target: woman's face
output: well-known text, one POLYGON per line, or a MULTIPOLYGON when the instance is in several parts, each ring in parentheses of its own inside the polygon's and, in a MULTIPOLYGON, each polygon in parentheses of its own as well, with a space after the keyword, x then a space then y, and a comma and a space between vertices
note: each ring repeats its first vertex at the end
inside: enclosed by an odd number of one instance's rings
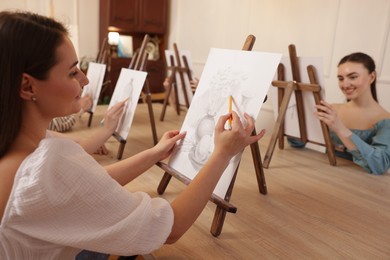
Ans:
POLYGON ((37 101, 36 102, 40 110, 43 115, 51 118, 65 116, 79 112, 81 108, 80 102, 80 98, 82 87, 88 84, 88 80, 84 73, 77 67, 78 61, 73 45, 67 36, 56 50, 57 64, 52 67, 48 74, 48 78, 42 81, 35 79, 37 86, 34 90, 37 101))
POLYGON ((341 90, 348 100, 352 100, 357 98, 363 95, 371 95, 371 91, 370 88, 371 84, 375 79, 375 72, 369 73, 369 71, 365 68, 363 64, 355 62, 348 62, 341 64, 338 68, 338 76, 339 86, 341 90))

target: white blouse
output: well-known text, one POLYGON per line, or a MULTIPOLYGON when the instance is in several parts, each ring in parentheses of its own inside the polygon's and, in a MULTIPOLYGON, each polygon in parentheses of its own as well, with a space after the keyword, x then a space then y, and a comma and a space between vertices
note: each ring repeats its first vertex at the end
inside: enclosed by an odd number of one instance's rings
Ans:
POLYGON ((13 187, 0 226, 0 259, 74 259, 75 255, 83 249, 118 255, 133 255, 150 253, 163 245, 170 233, 173 223, 173 212, 171 206, 166 200, 159 198, 150 198, 146 193, 140 192, 130 193, 109 176, 105 170, 88 154, 77 144, 70 140, 56 137, 52 137, 42 140, 38 148, 23 161, 15 176, 13 187))

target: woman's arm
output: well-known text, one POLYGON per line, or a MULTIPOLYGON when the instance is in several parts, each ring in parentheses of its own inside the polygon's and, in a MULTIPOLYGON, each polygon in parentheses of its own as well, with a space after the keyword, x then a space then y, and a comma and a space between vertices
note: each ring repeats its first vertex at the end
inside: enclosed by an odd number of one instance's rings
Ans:
POLYGON ((348 151, 353 155, 354 162, 364 168, 367 172, 375 174, 383 174, 387 172, 390 167, 390 120, 386 120, 375 126, 376 130, 376 135, 372 138, 372 142, 369 144, 362 140, 358 135, 352 134, 351 139, 357 147, 356 150, 352 150, 348 151))
POLYGON ((137 177, 151 167, 156 163, 168 157, 171 153, 177 141, 178 141, 184 138, 186 133, 180 133, 176 130, 166 132, 158 143, 153 147, 126 159, 113 164, 109 165, 105 167, 110 176, 122 185, 125 185, 137 177))

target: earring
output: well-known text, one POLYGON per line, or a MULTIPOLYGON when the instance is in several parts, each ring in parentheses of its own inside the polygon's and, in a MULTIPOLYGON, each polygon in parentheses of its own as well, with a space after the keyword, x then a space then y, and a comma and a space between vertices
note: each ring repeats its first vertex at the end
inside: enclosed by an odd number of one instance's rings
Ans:
POLYGON ((37 101, 37 98, 34 96, 32 96, 31 99, 34 103, 35 102, 37 101))

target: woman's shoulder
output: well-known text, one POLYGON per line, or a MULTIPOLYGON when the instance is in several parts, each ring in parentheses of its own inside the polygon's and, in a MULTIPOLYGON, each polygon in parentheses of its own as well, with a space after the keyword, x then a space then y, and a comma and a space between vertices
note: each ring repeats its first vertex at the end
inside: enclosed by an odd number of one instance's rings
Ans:
POLYGON ((40 142, 38 148, 24 160, 25 166, 32 167, 36 168, 45 169, 46 172, 50 172, 52 170, 62 168, 70 168, 74 167, 73 161, 77 158, 85 158, 87 154, 79 144, 70 139, 61 137, 47 137, 40 142))
POLYGON ((75 142, 69 139, 61 137, 54 136, 52 137, 48 137, 42 140, 37 148, 30 156, 33 157, 49 158, 53 158, 61 156, 65 154, 76 153, 74 152, 79 151, 83 149, 75 142))
POLYGON ((331 106, 335 111, 339 113, 341 111, 344 109, 345 109, 345 107, 346 103, 332 103, 331 106))
POLYGON ((377 118, 377 125, 382 126, 388 128, 390 128, 390 113, 382 107, 380 105, 380 110, 381 110, 377 118))
POLYGON ((388 128, 390 131, 390 117, 386 117, 388 118, 384 118, 379 120, 378 121, 376 124, 377 127, 380 128, 388 128))

